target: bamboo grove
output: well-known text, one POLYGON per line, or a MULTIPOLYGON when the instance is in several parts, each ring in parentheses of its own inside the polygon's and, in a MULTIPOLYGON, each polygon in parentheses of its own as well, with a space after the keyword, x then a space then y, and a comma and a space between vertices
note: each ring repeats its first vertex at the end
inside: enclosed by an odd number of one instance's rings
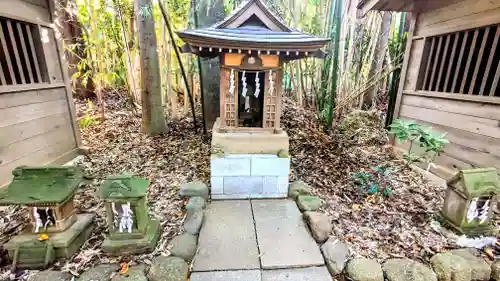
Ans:
MULTIPOLYGON (((388 113, 387 123, 392 117, 387 109, 393 106, 398 84, 405 46, 408 21, 404 13, 370 12, 361 18, 357 16, 357 0, 265 0, 266 4, 289 25, 304 32, 332 39, 325 50, 329 55, 323 60, 312 58, 287 63, 284 67, 284 87, 285 95, 295 100, 304 107, 315 108, 319 117, 330 128, 343 116, 351 110, 359 108, 366 109, 375 108, 388 113)), ((114 92, 127 92, 130 106, 135 109, 141 107, 140 86, 140 63, 137 40, 137 24, 134 17, 134 0, 60 0, 56 24, 64 43, 76 94, 81 98, 95 97, 100 110, 100 119, 105 117, 104 96, 114 92)), ((163 4, 173 30, 205 26, 223 18, 240 4, 239 0, 154 0, 150 8, 144 7, 135 12, 154 19, 160 73, 162 102, 168 118, 174 119, 191 113, 186 87, 193 93, 196 110, 200 111, 201 96, 199 73, 206 74, 207 70, 196 57, 188 54, 180 54, 180 60, 187 73, 187 84, 183 81, 178 60, 173 49, 173 43, 180 47, 181 41, 176 37, 171 41, 159 4, 163 4)))

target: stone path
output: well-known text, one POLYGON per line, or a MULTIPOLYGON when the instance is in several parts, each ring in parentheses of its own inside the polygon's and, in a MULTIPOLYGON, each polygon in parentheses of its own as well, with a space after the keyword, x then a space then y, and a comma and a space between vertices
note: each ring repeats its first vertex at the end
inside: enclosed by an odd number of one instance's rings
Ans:
POLYGON ((332 281, 331 277, 324 265, 324 261, 318 246, 309 233, 303 221, 302 216, 294 201, 290 200, 237 200, 233 201, 214 201, 207 207, 205 221, 200 233, 198 251, 195 257, 190 281, 210 281, 214 280, 239 281, 332 281))

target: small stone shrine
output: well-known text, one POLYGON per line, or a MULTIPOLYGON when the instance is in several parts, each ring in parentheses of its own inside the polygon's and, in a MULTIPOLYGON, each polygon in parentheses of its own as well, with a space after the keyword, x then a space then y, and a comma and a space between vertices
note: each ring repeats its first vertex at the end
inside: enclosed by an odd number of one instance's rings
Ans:
POLYGON ((105 201, 106 215, 107 213, 108 236, 105 240, 102 245, 104 251, 114 255, 131 254, 142 253, 152 251, 155 247, 159 237, 160 229, 160 224, 158 220, 148 218, 146 195, 150 183, 148 180, 139 178, 131 175, 108 176, 98 191, 99 197, 105 201))
POLYGON ((220 58, 220 116, 215 123, 212 132, 211 181, 211 199, 260 198, 274 198, 287 196, 290 165, 289 150, 289 136, 280 127, 281 103, 283 72, 283 63, 308 57, 324 58, 325 54, 320 49, 330 40, 305 34, 288 27, 270 11, 261 0, 250 0, 243 3, 229 16, 221 22, 206 28, 182 31, 178 33, 180 37, 187 44, 182 47, 183 52, 188 52, 206 58, 220 58))
POLYGON ((62 257, 69 258, 76 252, 89 236, 94 227, 92 222, 95 214, 91 213, 78 214, 73 202, 74 196, 83 179, 82 171, 76 167, 18 167, 13 171, 14 179, 5 190, 0 190, 0 205, 19 205, 28 207, 31 224, 23 233, 11 239, 4 246, 13 262, 13 268, 44 268, 50 265, 54 259, 62 257))
POLYGON ((498 179, 496 168, 479 169, 463 170, 446 182, 448 186, 441 213, 443 221, 461 233, 471 236, 484 235, 495 235, 497 231, 491 223, 492 211, 491 205, 495 203, 494 196, 500 193, 500 183, 498 179))

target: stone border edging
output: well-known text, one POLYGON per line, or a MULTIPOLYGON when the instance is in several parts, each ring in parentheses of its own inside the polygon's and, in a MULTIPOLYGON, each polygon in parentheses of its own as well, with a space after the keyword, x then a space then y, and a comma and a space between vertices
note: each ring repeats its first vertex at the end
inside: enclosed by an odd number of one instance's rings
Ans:
POLYGON ((491 280, 500 281, 500 261, 489 263, 479 256, 476 249, 458 249, 434 255, 430 261, 430 266, 410 259, 403 258, 386 260, 382 265, 375 260, 362 257, 358 257, 348 260, 351 254, 348 245, 331 234, 332 228, 331 217, 319 211, 321 204, 321 199, 316 196, 311 196, 313 190, 305 182, 297 181, 290 184, 288 195, 295 200, 301 211, 311 234, 320 247, 328 269, 333 278, 343 273, 354 281, 473 281, 486 281, 491 280))

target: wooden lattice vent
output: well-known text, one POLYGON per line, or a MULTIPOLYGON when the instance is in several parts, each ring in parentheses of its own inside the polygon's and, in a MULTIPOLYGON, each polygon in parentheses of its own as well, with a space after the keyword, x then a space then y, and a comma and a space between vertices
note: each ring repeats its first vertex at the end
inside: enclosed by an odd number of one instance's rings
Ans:
POLYGON ((237 86, 237 73, 232 69, 225 72, 226 77, 226 81, 229 81, 228 89, 226 92, 224 108, 225 112, 225 116, 226 126, 231 127, 235 127, 237 123, 237 108, 236 104, 237 86))
POLYGON ((37 25, 27 23, 15 20, 0 17, 0 86, 24 84, 31 84, 48 82, 48 77, 45 70, 41 66, 45 64, 39 60, 43 60, 43 51, 41 33, 37 25))
POLYGON ((266 88, 264 106, 264 128, 274 128, 276 124, 276 118, 278 103, 279 102, 277 93, 278 93, 277 85, 276 80, 277 75, 275 71, 270 70, 267 74, 268 83, 266 84, 266 88))
POLYGON ((485 96, 500 97, 500 25, 495 25, 432 37, 426 38, 424 51, 425 57, 422 66, 422 71, 419 83, 419 90, 485 96))

